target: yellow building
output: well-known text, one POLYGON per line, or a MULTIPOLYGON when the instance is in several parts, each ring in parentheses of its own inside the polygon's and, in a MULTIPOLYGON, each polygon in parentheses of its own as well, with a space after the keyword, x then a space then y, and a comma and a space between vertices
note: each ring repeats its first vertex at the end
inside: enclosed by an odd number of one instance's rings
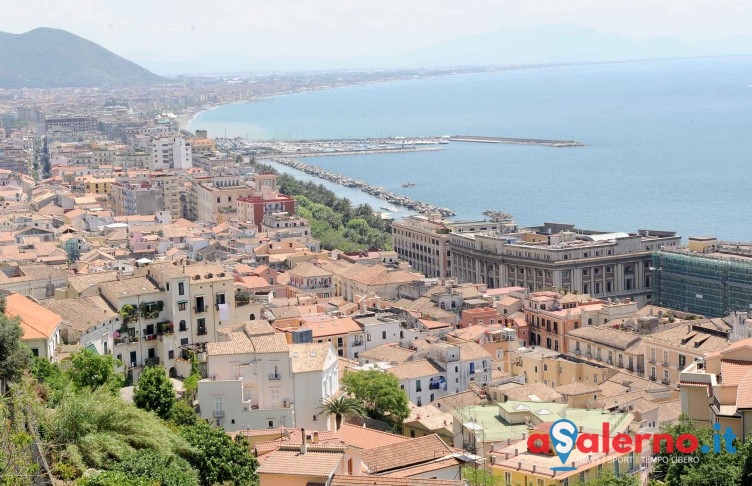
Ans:
POLYGON ((88 193, 101 195, 109 193, 112 184, 116 182, 116 178, 88 178, 85 182, 86 193, 88 193))

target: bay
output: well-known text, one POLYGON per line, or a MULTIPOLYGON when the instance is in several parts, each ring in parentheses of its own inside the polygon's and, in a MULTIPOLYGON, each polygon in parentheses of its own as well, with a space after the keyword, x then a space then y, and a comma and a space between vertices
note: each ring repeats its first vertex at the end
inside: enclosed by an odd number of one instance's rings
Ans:
POLYGON ((520 225, 539 224, 545 221, 570 222, 584 228, 617 231, 644 229, 673 230, 684 236, 712 235, 730 241, 752 241, 752 204, 750 200, 752 145, 752 64, 750 58, 738 57, 519 69, 493 73, 452 76, 351 87, 281 96, 251 103, 223 106, 199 115, 190 127, 209 130, 210 136, 248 136, 255 139, 316 139, 397 136, 433 136, 451 134, 540 138, 574 139, 587 144, 582 149, 451 142, 440 152, 427 152, 306 158, 304 162, 443 207, 450 207, 463 219, 477 219, 485 209, 497 209, 512 213, 520 225), (414 188, 402 188, 404 182, 415 182, 414 188))

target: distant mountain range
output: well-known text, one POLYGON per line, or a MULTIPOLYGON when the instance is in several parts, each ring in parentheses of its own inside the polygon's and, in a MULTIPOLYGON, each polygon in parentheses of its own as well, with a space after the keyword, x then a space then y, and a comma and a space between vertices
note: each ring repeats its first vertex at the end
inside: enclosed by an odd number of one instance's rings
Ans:
POLYGON ((119 86, 162 82, 164 79, 92 42, 63 30, 47 28, 38 28, 22 34, 15 34, 0 32, 0 88, 94 87, 99 86, 119 86))
POLYGON ((520 27, 510 27, 490 32, 462 37, 392 55, 364 56, 336 59, 312 58, 260 58, 239 52, 218 53, 201 59, 167 59, 151 58, 142 62, 160 72, 177 74, 201 72, 208 73, 288 71, 301 71, 338 69, 407 68, 461 66, 548 64, 692 57, 699 56, 752 55, 752 37, 738 37, 699 42, 684 42, 672 37, 667 37, 639 40, 567 23, 520 27))

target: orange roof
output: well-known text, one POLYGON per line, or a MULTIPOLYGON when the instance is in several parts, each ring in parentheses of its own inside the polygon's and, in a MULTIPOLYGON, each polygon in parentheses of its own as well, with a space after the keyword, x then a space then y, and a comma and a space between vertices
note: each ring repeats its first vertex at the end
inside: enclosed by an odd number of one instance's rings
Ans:
POLYGON ((269 283, 264 278, 257 276, 248 276, 242 277, 236 283, 244 286, 248 288, 259 288, 268 287, 269 283))
POLYGON ((334 318, 330 316, 323 315, 321 316, 310 316, 300 318, 304 323, 303 328, 311 329, 314 338, 328 336, 345 334, 362 331, 361 327, 353 320, 347 317, 341 318, 334 318))
POLYGON ((345 444, 364 450, 401 443, 410 440, 408 437, 366 428, 344 423, 336 433, 340 440, 345 444))
POLYGON ((727 386, 739 385, 749 370, 752 369, 752 362, 748 361, 730 360, 721 360, 721 369, 722 385, 727 386))
POLYGON ((418 319, 420 323, 424 325, 427 329, 437 329, 447 327, 451 326, 450 325, 446 323, 442 322, 425 319, 418 319))
POLYGON ((746 338, 748 339, 741 340, 731 344, 721 351, 720 351, 722 354, 726 352, 744 347, 751 346, 752 346, 752 338, 746 338))
POLYGON ((752 368, 743 377, 737 391, 737 396, 736 405, 737 409, 752 409, 752 368))
POLYGON ((23 340, 47 339, 51 337, 63 319, 58 315, 20 294, 14 293, 6 297, 6 315, 13 317, 17 317, 20 319, 23 332, 23 340))

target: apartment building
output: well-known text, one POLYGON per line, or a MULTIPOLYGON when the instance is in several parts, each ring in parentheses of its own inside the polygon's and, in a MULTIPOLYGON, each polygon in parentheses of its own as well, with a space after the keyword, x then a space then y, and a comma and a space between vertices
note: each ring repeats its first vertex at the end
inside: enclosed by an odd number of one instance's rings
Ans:
POLYGON ((288 272, 289 278, 288 286, 289 285, 305 293, 312 293, 321 298, 327 299, 335 296, 335 290, 333 282, 333 273, 309 262, 304 261, 299 263, 288 272))
POLYGON ((530 344, 541 346, 557 351, 567 352, 567 346, 566 336, 571 331, 585 325, 593 325, 592 318, 588 318, 583 322, 583 314, 596 313, 602 308, 603 302, 592 299, 587 295, 568 294, 564 295, 551 291, 543 291, 529 294, 525 296, 523 310, 530 332, 530 344))
POLYGON ((567 348, 570 354, 591 361, 599 362, 643 376, 645 372, 645 357, 641 334, 615 329, 609 326, 585 326, 571 331, 567 335, 567 348))
POLYGON ((58 348, 62 343, 60 332, 62 317, 23 295, 15 293, 6 296, 6 304, 5 313, 9 318, 18 318, 22 332, 22 341, 31 351, 34 356, 51 361, 56 361, 58 352, 58 348))
POLYGON ((230 431, 284 427, 308 427, 320 430, 329 430, 329 423, 325 417, 318 417, 321 404, 339 390, 337 359, 333 349, 329 344, 288 344, 283 334, 277 332, 265 321, 251 321, 219 332, 220 342, 207 344, 207 379, 199 381, 198 390, 199 408, 203 417, 230 431))
POLYGON ((182 136, 176 135, 162 135, 151 140, 151 157, 148 167, 150 171, 161 170, 171 170, 183 171, 192 168, 192 158, 191 141, 182 136))
POLYGON ((412 269, 420 272, 429 277, 449 277, 451 273, 451 260, 448 246, 450 230, 443 220, 436 220, 420 215, 412 215, 392 223, 392 232, 394 248, 400 259, 410 262, 412 269))
POLYGON ((687 321, 672 328, 645 335, 642 339, 646 362, 646 376, 653 381, 659 381, 665 385, 675 385, 679 380, 681 372, 691 363, 705 355, 723 350, 728 346, 731 335, 731 327, 719 319, 698 321, 687 321))
POLYGON ((202 221, 216 224, 230 219, 237 218, 238 207, 237 202, 239 198, 254 196, 255 188, 248 184, 243 176, 228 175, 214 176, 194 177, 190 178, 191 188, 188 197, 188 209, 189 219, 196 221, 202 221))
POLYGON ((654 300, 654 291, 652 252, 662 248, 680 245, 681 237, 672 232, 640 230, 636 233, 607 233, 578 229, 573 225, 546 223, 542 226, 514 232, 482 231, 450 234, 449 249, 452 255, 452 275, 461 281, 485 283, 489 288, 519 286, 531 291, 550 290, 554 289, 591 295, 596 298, 630 298, 641 305, 654 300))
POLYGON ((54 128, 60 128, 72 130, 72 131, 77 133, 82 132, 94 132, 98 130, 99 121, 97 117, 85 115, 81 115, 79 116, 70 116, 48 117, 45 118, 45 131, 50 131, 54 128))
POLYGON ((573 383, 582 383, 589 386, 596 386, 602 383, 614 375, 616 371, 603 364, 587 360, 577 356, 572 356, 542 348, 523 347, 510 351, 510 366, 509 373, 513 376, 523 376, 525 384, 540 383, 555 388, 573 383))

